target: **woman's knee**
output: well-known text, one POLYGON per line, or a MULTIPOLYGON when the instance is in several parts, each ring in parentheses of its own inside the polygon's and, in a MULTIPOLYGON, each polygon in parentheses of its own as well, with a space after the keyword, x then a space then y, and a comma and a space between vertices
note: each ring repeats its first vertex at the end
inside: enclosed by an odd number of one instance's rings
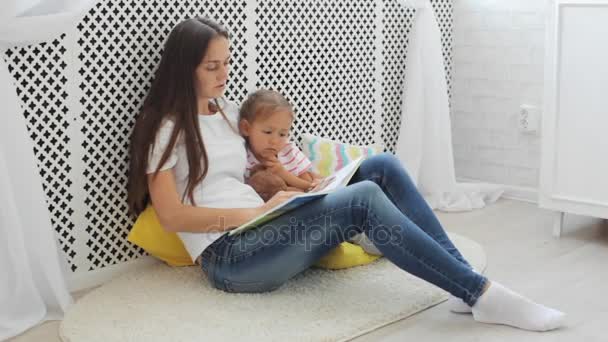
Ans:
POLYGON ((393 154, 388 152, 381 153, 379 156, 388 169, 401 170, 407 173, 405 168, 400 160, 393 154))
POLYGON ((353 195, 355 198, 362 202, 372 202, 383 195, 382 188, 378 184, 373 181, 369 180, 363 180, 363 181, 353 184, 349 187, 352 187, 353 195))
POLYGON ((355 187, 353 196, 351 200, 352 207, 358 207, 365 210, 351 211, 352 216, 362 220, 367 220, 367 216, 370 210, 376 212, 384 210, 384 208, 391 205, 391 202, 380 185, 373 181, 369 180, 365 180, 358 183, 351 185, 355 187))
POLYGON ((389 179, 393 177, 398 177, 402 180, 412 182, 411 178, 407 170, 403 165, 401 161, 393 154, 388 152, 386 152, 373 156, 375 162, 378 163, 378 168, 382 170, 384 177, 389 179))
POLYGON ((372 156, 367 159, 370 161, 377 162, 383 164, 399 164, 400 162, 397 157, 393 154, 389 152, 383 152, 372 156))

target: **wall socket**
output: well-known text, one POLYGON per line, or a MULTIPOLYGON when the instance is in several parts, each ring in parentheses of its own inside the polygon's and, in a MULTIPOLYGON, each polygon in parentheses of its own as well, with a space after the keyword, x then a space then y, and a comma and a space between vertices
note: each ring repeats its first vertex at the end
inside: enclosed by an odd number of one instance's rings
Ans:
POLYGON ((522 104, 520 108, 517 120, 518 124, 519 131, 523 133, 532 134, 536 134, 538 133, 540 118, 540 112, 538 107, 532 105, 522 104))

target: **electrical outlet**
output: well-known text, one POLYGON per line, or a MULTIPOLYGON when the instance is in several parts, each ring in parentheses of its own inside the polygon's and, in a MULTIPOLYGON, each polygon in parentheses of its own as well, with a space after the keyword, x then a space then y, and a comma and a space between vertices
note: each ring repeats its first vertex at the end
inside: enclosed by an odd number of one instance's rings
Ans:
POLYGON ((523 104, 520 108, 519 114, 517 119, 518 121, 518 126, 519 130, 523 133, 534 134, 538 132, 538 130, 540 115, 538 108, 535 106, 523 104))

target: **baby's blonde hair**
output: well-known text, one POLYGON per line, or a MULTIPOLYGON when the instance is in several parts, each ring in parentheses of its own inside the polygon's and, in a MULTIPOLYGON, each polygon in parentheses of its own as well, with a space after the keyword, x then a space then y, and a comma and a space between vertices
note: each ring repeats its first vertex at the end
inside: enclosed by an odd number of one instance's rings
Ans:
POLYGON ((280 110, 286 110, 293 116, 293 107, 282 94, 274 90, 260 89, 250 94, 241 105, 239 112, 239 121, 244 119, 251 123, 257 119, 266 117, 280 110))

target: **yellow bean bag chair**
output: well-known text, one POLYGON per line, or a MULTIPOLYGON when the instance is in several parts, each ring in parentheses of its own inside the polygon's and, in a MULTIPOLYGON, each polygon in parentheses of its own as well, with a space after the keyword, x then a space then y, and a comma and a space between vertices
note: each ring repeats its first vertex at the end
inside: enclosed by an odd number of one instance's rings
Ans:
POLYGON ((172 266, 189 266, 194 265, 182 242, 176 233, 166 231, 161 225, 153 207, 149 205, 139 216, 129 234, 127 240, 142 248, 148 253, 172 266))
POLYGON ((314 266, 327 269, 343 269, 368 264, 382 256, 370 254, 364 251, 363 248, 355 244, 348 242, 343 242, 333 249, 327 254, 315 263, 314 266))
MULTIPOLYGON (((190 266, 194 265, 182 242, 176 233, 168 232, 162 227, 152 206, 148 206, 139 216, 129 234, 127 240, 142 248, 148 253, 172 266, 190 266)), ((347 242, 343 242, 319 260, 314 266, 329 269, 340 269, 367 264, 379 258, 379 256, 367 254, 360 246, 347 242)))

